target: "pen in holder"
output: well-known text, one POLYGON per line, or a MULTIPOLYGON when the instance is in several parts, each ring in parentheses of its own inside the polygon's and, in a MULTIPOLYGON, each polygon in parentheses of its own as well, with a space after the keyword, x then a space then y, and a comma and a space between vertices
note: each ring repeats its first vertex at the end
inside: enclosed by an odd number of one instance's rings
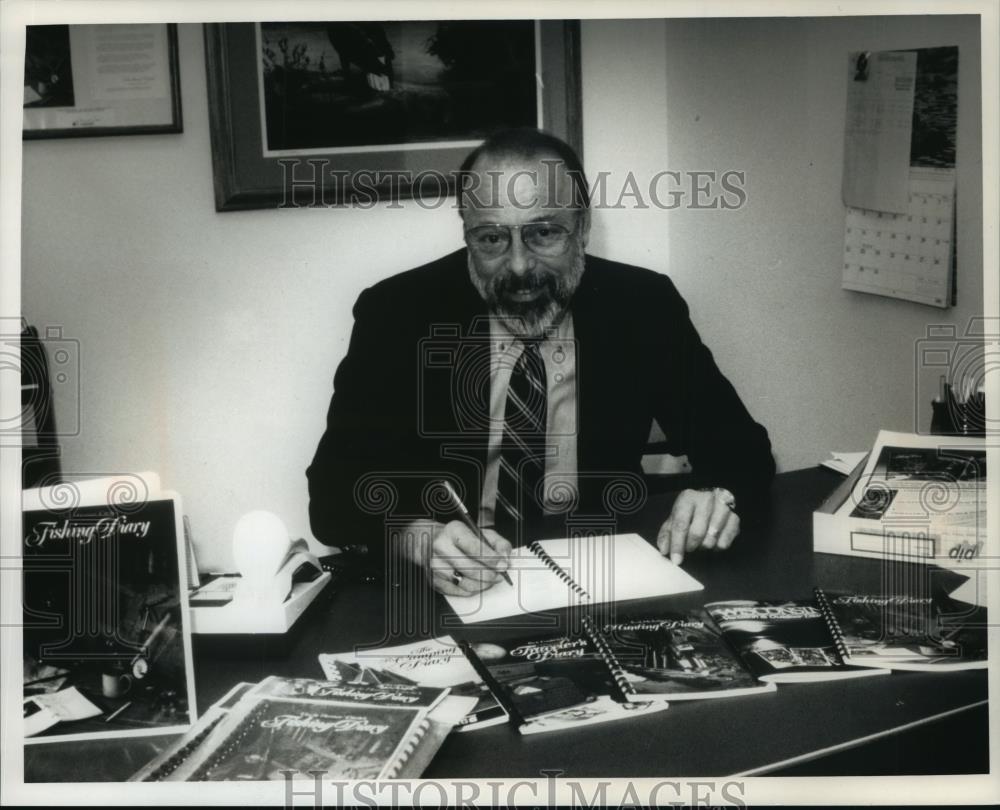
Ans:
POLYGON ((932 402, 931 434, 952 435, 985 436, 985 394, 981 392, 972 392, 961 398, 956 395, 951 385, 943 383, 941 398, 932 402))

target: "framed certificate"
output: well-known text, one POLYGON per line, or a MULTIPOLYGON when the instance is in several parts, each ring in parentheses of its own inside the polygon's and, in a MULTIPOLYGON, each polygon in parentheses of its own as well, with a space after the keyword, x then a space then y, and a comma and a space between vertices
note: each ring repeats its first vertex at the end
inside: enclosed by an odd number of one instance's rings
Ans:
POLYGON ((23 117, 23 138, 28 139, 182 132, 176 25, 172 24, 29 25, 26 30, 23 117))

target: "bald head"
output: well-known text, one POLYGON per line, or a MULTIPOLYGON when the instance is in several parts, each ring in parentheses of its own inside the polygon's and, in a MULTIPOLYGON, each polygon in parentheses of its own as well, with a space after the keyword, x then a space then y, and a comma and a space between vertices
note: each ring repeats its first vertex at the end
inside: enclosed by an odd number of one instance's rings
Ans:
MULTIPOLYGON (((522 176, 537 186, 546 184, 548 193, 558 192, 558 196, 551 197, 544 202, 550 207, 588 209, 590 200, 587 181, 579 158, 571 146, 553 135, 534 128, 518 128, 499 131, 470 153, 463 162, 459 170, 460 178, 458 196, 459 207, 463 210, 469 205, 486 206, 497 204, 499 192, 496 173, 512 166, 520 167, 522 176)), ((520 184, 522 189, 526 188, 523 179, 520 184)))

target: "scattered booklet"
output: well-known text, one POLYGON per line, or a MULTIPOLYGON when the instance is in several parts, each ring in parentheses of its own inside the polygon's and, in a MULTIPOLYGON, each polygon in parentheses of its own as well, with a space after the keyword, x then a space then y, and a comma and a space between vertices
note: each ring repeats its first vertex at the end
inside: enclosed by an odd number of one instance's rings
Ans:
POLYGON ((237 781, 284 780, 286 771, 294 772, 293 779, 313 779, 309 771, 322 771, 329 778, 352 779, 414 778, 424 769, 450 729, 475 703, 471 698, 448 698, 448 690, 408 685, 350 685, 310 679, 270 677, 246 690, 230 708, 210 711, 199 733, 186 735, 178 744, 134 776, 132 781, 237 781))
POLYGON ((816 587, 817 602, 828 624, 839 653, 846 663, 866 667, 937 672, 987 668, 987 610, 929 596, 861 594, 826 592, 816 587))
POLYGON ((472 711, 458 723, 457 731, 467 731, 507 722, 507 713, 490 691, 450 635, 398 646, 331 654, 319 654, 319 661, 327 680, 346 683, 398 683, 437 687, 450 687, 450 694, 476 698, 476 704, 472 711))
POLYGON ((522 735, 575 727, 633 717, 667 709, 666 702, 628 702, 609 665, 606 653, 595 645, 588 632, 576 638, 565 636, 530 636, 501 642, 461 643, 469 658, 506 709, 522 735))
POLYGON ((751 673, 760 680, 778 683, 819 681, 887 674, 887 671, 853 666, 843 663, 837 650, 833 638, 818 606, 814 601, 761 601, 735 600, 705 604, 706 610, 751 673))
POLYGON ((658 618, 629 620, 607 625, 602 628, 603 641, 612 656, 626 699, 633 701, 668 699, 672 701, 727 697, 774 691, 777 686, 772 682, 762 682, 753 677, 725 642, 716 628, 696 614, 668 614, 658 618))
POLYGON ((508 571, 513 584, 508 584, 501 579, 483 593, 467 596, 445 596, 451 607, 464 623, 472 623, 549 610, 678 594, 703 589, 701 583, 659 553, 657 549, 635 533, 618 535, 598 535, 536 541, 513 551, 508 571))

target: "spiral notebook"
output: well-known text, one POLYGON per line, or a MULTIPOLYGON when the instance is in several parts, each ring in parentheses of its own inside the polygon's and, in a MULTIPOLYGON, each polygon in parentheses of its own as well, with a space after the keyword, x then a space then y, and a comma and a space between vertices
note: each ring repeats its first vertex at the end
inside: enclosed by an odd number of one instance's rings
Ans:
POLYGON ((187 735, 129 781, 236 781, 283 780, 285 772, 294 771, 296 779, 318 769, 333 778, 354 779, 412 778, 419 775, 453 726, 469 711, 475 699, 448 697, 448 690, 408 685, 345 685, 326 681, 272 676, 244 691, 232 706, 212 707, 197 732, 187 735))
POLYGON ((937 672, 987 668, 987 609, 952 602, 946 598, 912 594, 867 594, 827 592, 817 587, 815 593, 820 610, 829 628, 838 652, 846 663, 858 666, 885 669, 937 672))
POLYGON ((536 541, 513 551, 508 571, 512 585, 501 579, 483 593, 467 596, 445 596, 453 610, 466 624, 556 609, 665 596, 702 590, 702 584, 660 554, 657 549, 637 534, 591 535, 536 541))

